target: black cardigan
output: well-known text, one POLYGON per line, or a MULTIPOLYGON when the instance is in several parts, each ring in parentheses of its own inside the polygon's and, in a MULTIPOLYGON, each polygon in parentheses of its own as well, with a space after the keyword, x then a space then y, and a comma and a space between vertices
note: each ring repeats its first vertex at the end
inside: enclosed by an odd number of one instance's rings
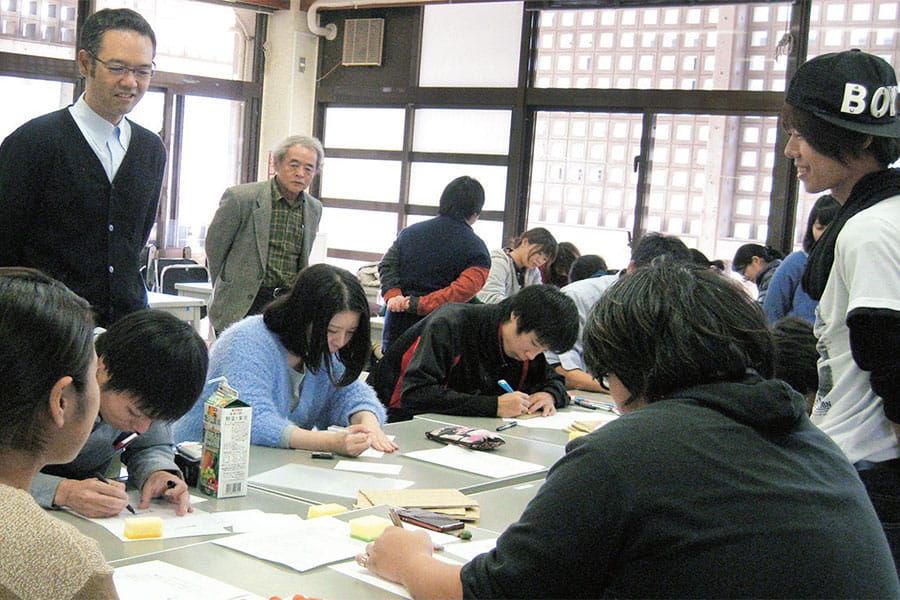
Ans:
POLYGON ((100 325, 107 326, 126 314, 146 306, 146 295, 139 271, 139 256, 155 221, 166 158, 165 146, 156 134, 132 122, 132 135, 128 150, 112 183, 67 108, 30 120, 7 137, 0 147, 0 264, 35 267, 61 281, 92 304, 100 325))

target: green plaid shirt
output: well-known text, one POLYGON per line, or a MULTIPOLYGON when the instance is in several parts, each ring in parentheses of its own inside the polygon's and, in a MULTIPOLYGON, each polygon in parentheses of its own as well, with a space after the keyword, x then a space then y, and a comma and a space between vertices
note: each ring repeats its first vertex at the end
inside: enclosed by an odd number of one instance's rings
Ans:
POLYGON ((303 249, 304 225, 303 213, 305 201, 303 192, 293 206, 285 200, 273 176, 271 181, 272 199, 272 209, 268 250, 268 259, 265 276, 262 287, 291 287, 297 275, 303 249))

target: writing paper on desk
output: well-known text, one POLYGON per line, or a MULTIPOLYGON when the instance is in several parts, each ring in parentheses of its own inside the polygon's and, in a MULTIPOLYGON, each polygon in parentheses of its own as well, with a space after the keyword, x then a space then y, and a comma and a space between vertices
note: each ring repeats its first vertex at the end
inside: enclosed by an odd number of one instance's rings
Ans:
POLYGON ((618 417, 614 414, 604 413, 597 411, 586 412, 578 411, 567 411, 563 412, 558 412, 551 416, 517 421, 520 427, 564 430, 572 425, 575 421, 584 420, 604 420, 609 421, 614 420, 618 417))
MULTIPOLYGON (((399 584, 391 582, 376 575, 367 569, 359 565, 354 560, 329 566, 332 570, 361 581, 396 595, 412 600, 411 596, 405 587, 399 584)), ((435 553, 434 558, 443 562, 454 564, 460 564, 456 561, 435 553)))
POLYGON ((250 477, 248 482, 261 488, 315 492, 335 496, 355 499, 359 488, 386 489, 400 489, 410 487, 415 483, 413 481, 320 468, 296 464, 288 464, 250 477))
POLYGON ((366 543, 350 537, 349 523, 326 516, 302 521, 297 526, 275 531, 252 532, 214 540, 213 543, 266 560, 285 565, 301 572, 333 562, 345 560, 365 551, 366 543))
POLYGON ((120 600, 265 600, 265 598, 199 573, 160 561, 154 560, 116 568, 113 577, 120 600))
POLYGON ((448 445, 441 448, 404 453, 406 457, 494 478, 508 477, 542 471, 544 467, 537 464, 501 456, 483 451, 471 450, 453 445, 448 445))
POLYGON ((354 472, 363 472, 387 475, 399 475, 403 465, 361 462, 346 460, 341 460, 333 469, 354 472))
MULTIPOLYGON (((177 516, 176 511, 176 505, 161 499, 154 499, 147 509, 136 508, 136 515, 142 517, 153 516, 160 517, 163 522, 163 536, 157 539, 167 539, 196 536, 224 534, 229 533, 216 518, 209 513, 197 508, 183 516, 177 516)), ((124 512, 118 516, 105 518, 91 518, 83 517, 101 526, 124 542, 131 542, 148 541, 145 539, 129 539, 124 536, 125 520, 133 516, 128 513, 124 512)), ((131 505, 138 508, 140 501, 140 491, 134 490, 129 493, 131 505)))

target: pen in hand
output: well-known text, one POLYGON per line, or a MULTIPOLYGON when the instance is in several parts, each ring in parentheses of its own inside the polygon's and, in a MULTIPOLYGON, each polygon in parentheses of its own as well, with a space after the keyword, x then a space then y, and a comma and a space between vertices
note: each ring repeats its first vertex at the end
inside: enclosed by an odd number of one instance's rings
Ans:
MULTIPOLYGON (((99 472, 95 472, 94 475, 95 478, 106 484, 110 484, 110 482, 103 474, 99 472)), ((135 515, 136 511, 130 503, 126 504, 126 508, 131 514, 135 515)))
POLYGON ((514 390, 505 379, 499 379, 497 382, 500 387, 505 391, 509 393, 513 393, 515 391, 514 390))
MULTIPOLYGON (((390 508, 388 509, 390 519, 393 525, 399 528, 403 529, 404 527, 402 520, 401 520, 397 511, 395 508, 390 508)), ((444 550, 443 545, 435 544, 433 546, 433 551, 440 551, 444 550)))

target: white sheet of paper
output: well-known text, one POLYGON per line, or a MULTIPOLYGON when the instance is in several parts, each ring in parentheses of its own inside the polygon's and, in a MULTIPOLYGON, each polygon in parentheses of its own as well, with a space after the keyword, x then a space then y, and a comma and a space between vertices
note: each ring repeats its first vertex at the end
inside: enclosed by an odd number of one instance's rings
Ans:
POLYGON ((288 464, 256 475, 249 478, 250 483, 261 487, 292 490, 311 491, 356 500, 358 489, 406 489, 416 482, 390 477, 385 477, 319 468, 296 464, 288 464))
POLYGON ((114 574, 114 581, 120 600, 265 600, 264 598, 199 573, 178 567, 162 561, 154 560, 116 568, 114 574))
POLYGON ((471 560, 478 555, 491 550, 496 547, 497 538, 483 540, 473 541, 452 545, 445 548, 445 553, 453 555, 462 559, 466 562, 471 560))
POLYGON ((543 466, 537 464, 501 456, 485 451, 472 450, 453 445, 447 445, 441 448, 417 451, 405 453, 406 457, 417 459, 452 468, 495 478, 509 477, 544 470, 543 466))
POLYGON ((359 462, 347 460, 341 460, 335 465, 334 469, 343 471, 364 472, 387 475, 399 475, 403 465, 359 462))
POLYGON ((295 526, 298 522, 302 522, 302 517, 296 514, 266 513, 258 509, 246 509, 248 510, 228 511, 215 513, 214 517, 224 526, 231 527, 233 533, 243 533, 255 531, 280 530, 295 526))
POLYGON ((176 506, 162 499, 154 499, 146 510, 137 508, 140 502, 140 491, 132 489, 129 493, 131 505, 136 509, 136 515, 132 515, 126 511, 115 517, 89 519, 106 529, 121 540, 126 542, 141 541, 128 539, 124 535, 125 520, 132 517, 159 516, 163 522, 163 534, 161 539, 169 539, 183 537, 223 534, 230 533, 222 526, 218 520, 209 513, 197 508, 183 516, 176 515, 176 506))
MULTIPOLYGON (((411 596, 404 586, 381 578, 352 560, 332 565, 329 568, 345 575, 364 582, 394 594, 411 600, 411 596)), ((435 553, 434 557, 441 561, 453 564, 459 564, 458 561, 448 558, 435 553)))
POLYGON ((519 427, 562 430, 569 426, 576 421, 611 421, 617 419, 616 415, 602 411, 596 411, 560 412, 548 417, 540 417, 518 420, 514 418, 510 419, 503 419, 506 421, 516 421, 519 427))
POLYGON ((333 562, 345 560, 365 551, 366 543, 350 537, 349 523, 326 516, 300 522, 298 526, 274 531, 252 532, 214 540, 213 543, 251 555, 261 559, 283 564, 301 572, 333 562))
MULTIPOLYGON (((384 452, 375 449, 371 447, 368 448, 357 457, 364 458, 380 458, 384 456, 384 452)), ((390 441, 394 441, 396 435, 388 435, 387 437, 390 441)))

